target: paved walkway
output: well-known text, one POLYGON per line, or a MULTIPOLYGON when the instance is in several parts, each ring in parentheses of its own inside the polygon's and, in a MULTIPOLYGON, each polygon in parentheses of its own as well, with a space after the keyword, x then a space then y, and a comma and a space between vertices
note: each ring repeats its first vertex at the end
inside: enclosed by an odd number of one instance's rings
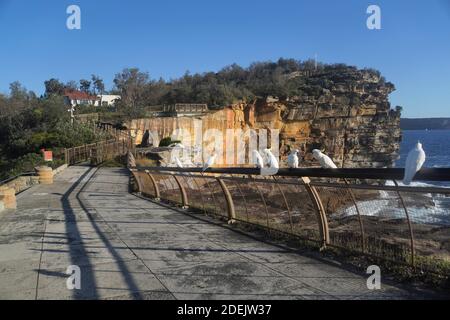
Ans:
POLYGON ((128 172, 123 169, 106 168, 100 169, 79 166, 71 167, 56 177, 55 184, 47 186, 41 185, 33 187, 18 196, 18 210, 0 213, 0 299, 254 299, 327 299, 396 298, 421 297, 423 293, 414 292, 383 283, 381 291, 369 291, 366 286, 366 275, 353 273, 333 264, 294 253, 283 248, 259 241, 221 226, 166 208, 128 193, 128 172), (68 290, 66 284, 66 270, 69 265, 78 265, 81 269, 81 290, 68 290))

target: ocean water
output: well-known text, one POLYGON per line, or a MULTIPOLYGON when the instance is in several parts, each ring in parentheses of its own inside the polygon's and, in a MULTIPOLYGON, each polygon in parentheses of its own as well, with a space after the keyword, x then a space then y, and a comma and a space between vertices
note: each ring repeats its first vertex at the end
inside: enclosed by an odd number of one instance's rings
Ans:
MULTIPOLYGON (((423 145, 426 155, 426 161, 423 167, 434 168, 450 168, 450 130, 438 130, 434 131, 416 130, 403 131, 403 140, 401 145, 400 156, 396 163, 396 167, 404 167, 407 156, 409 152, 419 140, 423 145)), ((414 194, 404 193, 403 195, 407 204, 409 214, 412 221, 418 223, 429 224, 443 226, 450 226, 450 197, 443 194, 414 194)), ((358 201, 358 205, 363 215, 383 217, 393 219, 405 219, 405 214, 403 208, 399 206, 399 202, 396 194, 392 192, 380 191, 379 199, 364 201, 358 201)), ((411 186, 425 186, 450 187, 450 182, 439 182, 421 181, 419 182, 412 182, 411 186)), ((347 216, 357 214, 355 207, 351 206, 343 209, 340 213, 347 216)), ((393 185, 393 181, 388 181, 387 185, 393 185)))
POLYGON ((423 167, 434 168, 450 168, 450 130, 434 130, 430 131, 420 130, 406 130, 402 132, 403 136, 403 140, 401 144, 400 153, 400 158, 396 163, 396 167, 404 167, 406 159, 408 153, 415 145, 419 141, 423 144, 423 148, 426 154, 426 161, 423 167))
MULTIPOLYGON (((416 143, 420 141, 426 154, 426 159, 424 167, 429 168, 450 168, 450 130, 435 130, 431 131, 421 130, 405 130, 402 132, 403 138, 400 149, 400 157, 396 162, 396 167, 404 168, 407 156, 410 150, 414 148, 416 143)), ((425 182, 414 182, 413 185, 422 185, 420 184, 433 185, 443 187, 450 187, 450 181, 446 182, 431 182, 427 181, 425 182)))

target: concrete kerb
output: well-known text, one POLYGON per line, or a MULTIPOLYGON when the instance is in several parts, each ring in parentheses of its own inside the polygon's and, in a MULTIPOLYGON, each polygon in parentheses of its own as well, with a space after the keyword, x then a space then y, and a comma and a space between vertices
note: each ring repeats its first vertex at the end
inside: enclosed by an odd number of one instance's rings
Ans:
POLYGON ((53 175, 56 175, 62 172, 66 169, 67 169, 68 165, 69 164, 64 164, 53 170, 53 175))

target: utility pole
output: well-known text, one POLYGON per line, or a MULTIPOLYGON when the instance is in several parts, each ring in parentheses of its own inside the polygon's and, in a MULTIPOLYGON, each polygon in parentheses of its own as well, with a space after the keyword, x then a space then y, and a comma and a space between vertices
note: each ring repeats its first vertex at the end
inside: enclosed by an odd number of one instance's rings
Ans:
POLYGON ((71 122, 72 126, 74 122, 74 113, 75 109, 73 105, 72 105, 69 107, 71 108, 66 111, 70 112, 71 122))

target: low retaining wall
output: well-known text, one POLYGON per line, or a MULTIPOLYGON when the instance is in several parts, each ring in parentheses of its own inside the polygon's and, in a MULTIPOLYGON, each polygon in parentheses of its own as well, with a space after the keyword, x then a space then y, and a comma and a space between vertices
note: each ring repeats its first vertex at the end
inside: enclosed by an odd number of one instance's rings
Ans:
POLYGON ((0 212, 6 209, 16 209, 16 194, 21 192, 39 183, 38 177, 34 176, 23 176, 15 179, 5 184, 0 187, 0 212))
MULTIPOLYGON (((40 179, 39 174, 35 176, 22 176, 15 179, 5 184, 0 187, 4 190, 14 190, 14 194, 17 194, 31 187, 40 183, 40 179)), ((9 208, 14 209, 15 205, 14 206, 12 202, 10 192, 12 195, 12 191, 7 191, 8 195, 8 200, 6 200, 0 190, 0 212, 4 211, 4 210, 9 208)), ((48 171, 47 173, 52 172, 52 177, 60 173, 65 170, 69 166, 66 164, 57 168, 52 171, 48 171)))
POLYGON ((9 187, 14 189, 16 194, 21 192, 29 188, 34 185, 38 184, 39 183, 38 178, 37 176, 23 176, 15 179, 5 184, 5 186, 9 187))
POLYGON ((17 204, 16 201, 15 190, 12 188, 5 185, 4 185, 0 187, 0 200, 2 203, 4 208, 7 209, 16 209, 17 204))

